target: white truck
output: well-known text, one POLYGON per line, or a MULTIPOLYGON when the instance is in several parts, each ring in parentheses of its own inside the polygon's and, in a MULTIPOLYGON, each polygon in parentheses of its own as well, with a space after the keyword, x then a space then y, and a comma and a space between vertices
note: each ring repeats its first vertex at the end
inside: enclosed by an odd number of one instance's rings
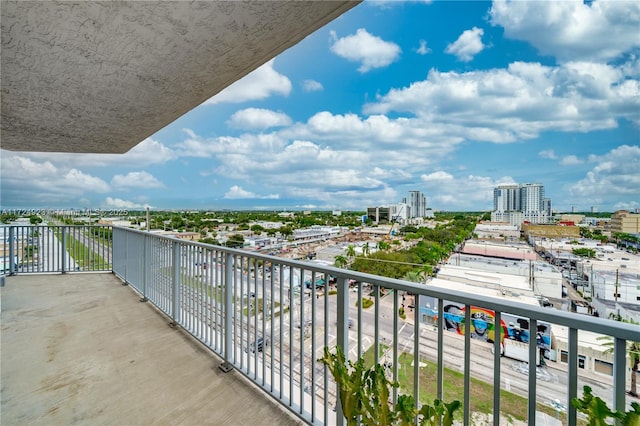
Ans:
MULTIPOLYGON (((502 346, 502 355, 506 357, 525 362, 529 363, 529 344, 509 339, 504 339, 502 346)), ((536 365, 540 365, 540 352, 539 348, 536 348, 536 365)))

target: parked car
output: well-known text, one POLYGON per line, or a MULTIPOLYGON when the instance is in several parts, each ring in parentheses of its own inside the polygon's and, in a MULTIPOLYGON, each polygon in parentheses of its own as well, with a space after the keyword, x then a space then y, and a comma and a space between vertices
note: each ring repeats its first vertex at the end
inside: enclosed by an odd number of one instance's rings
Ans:
POLYGON ((253 353, 257 352, 255 351, 261 352, 263 351, 265 346, 268 345, 268 341, 264 341, 266 340, 262 337, 260 337, 256 340, 251 342, 248 348, 248 350, 252 352, 253 353))

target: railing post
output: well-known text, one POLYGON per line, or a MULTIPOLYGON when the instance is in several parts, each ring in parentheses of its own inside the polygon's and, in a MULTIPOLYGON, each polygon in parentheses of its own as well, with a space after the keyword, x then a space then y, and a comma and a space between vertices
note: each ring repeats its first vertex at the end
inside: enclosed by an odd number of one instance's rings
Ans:
MULTIPOLYGON (((16 273, 15 268, 15 264, 14 260, 16 255, 15 253, 16 245, 17 245, 17 239, 15 235, 15 227, 10 225, 9 230, 9 275, 15 275, 16 273), (16 242, 14 243, 15 238, 16 242)), ((6 233, 5 236, 6 239, 6 233)))
POLYGON ((128 263, 127 261, 129 257, 128 254, 128 250, 129 246, 128 242, 129 232, 125 230, 124 235, 124 253, 125 251, 124 258, 124 266, 123 264, 124 270, 124 280, 123 285, 128 285, 128 263))
MULTIPOLYGON (((626 357, 627 353, 626 348, 626 342, 624 339, 616 338, 614 340, 614 362, 613 369, 614 373, 613 382, 614 387, 613 402, 613 409, 621 412, 625 412, 626 373, 627 369, 626 362, 626 357)), ((620 424, 619 419, 615 424, 620 424)), ((632 374, 636 374, 632 370, 632 374)))
MULTIPOLYGON (((337 346, 340 346, 347 360, 349 359, 348 334, 349 292, 349 278, 338 279, 337 286, 337 346)), ((345 418, 342 410, 338 391, 337 396, 337 405, 336 409, 337 417, 337 426, 343 426, 345 418)))
POLYGON ((181 247, 179 241, 175 240, 177 241, 173 241, 172 272, 173 272, 172 277, 173 277, 172 282, 173 295, 172 300, 172 316, 173 320, 171 324, 173 326, 180 324, 180 252, 181 247))
POLYGON ((147 283, 149 278, 150 264, 149 266, 150 260, 149 261, 150 253, 150 246, 149 248, 150 242, 149 235, 145 233, 144 237, 143 256, 143 272, 142 293, 142 297, 139 302, 145 302, 148 300, 146 296, 147 292, 147 283))
POLYGON ((222 371, 227 372, 231 371, 233 368, 233 364, 229 361, 232 359, 233 341, 232 328, 233 306, 232 292, 233 270, 233 255, 227 252, 225 256, 223 281, 224 291, 224 301, 223 305, 224 313, 224 328, 223 332, 224 346, 224 361, 219 367, 222 371))
POLYGON ((64 274, 66 273, 66 226, 62 226, 61 235, 61 273, 64 274))

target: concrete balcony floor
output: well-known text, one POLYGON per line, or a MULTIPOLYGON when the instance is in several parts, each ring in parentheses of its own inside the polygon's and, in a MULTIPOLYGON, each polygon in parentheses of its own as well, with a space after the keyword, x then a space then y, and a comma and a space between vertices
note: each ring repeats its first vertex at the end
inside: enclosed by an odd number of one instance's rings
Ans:
POLYGON ((302 423, 236 372, 224 373, 218 369, 221 359, 198 343, 184 331, 169 327, 168 319, 148 303, 140 303, 138 295, 113 275, 108 274, 23 275, 8 277, 1 291, 1 398, 0 425, 40 424, 141 425, 145 424, 232 425, 292 425, 302 423))

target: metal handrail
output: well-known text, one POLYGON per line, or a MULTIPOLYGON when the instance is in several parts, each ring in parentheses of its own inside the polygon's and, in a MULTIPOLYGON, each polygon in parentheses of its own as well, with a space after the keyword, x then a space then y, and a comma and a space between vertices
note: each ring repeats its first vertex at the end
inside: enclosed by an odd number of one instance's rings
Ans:
MULTIPOLYGON (((626 342, 640 340, 640 331, 637 326, 493 297, 446 289, 316 264, 195 242, 118 227, 107 227, 113 238, 95 244, 103 253, 107 252, 112 271, 141 295, 141 300, 153 303, 178 325, 224 359, 222 367, 225 371, 235 369, 251 380, 267 394, 308 424, 343 424, 336 388, 325 367, 316 361, 323 348, 341 346, 352 360, 373 348, 374 361, 388 364, 392 379, 398 380, 401 353, 409 353, 413 360, 413 389, 404 389, 420 399, 420 360, 435 360, 437 367, 436 397, 442 398, 445 364, 450 365, 451 334, 443 330, 443 301, 454 302, 465 308, 463 324, 471 324, 471 308, 479 307, 493 312, 496 325, 507 315, 527 318, 530 331, 544 323, 567 328, 567 385, 561 399, 567 412, 567 424, 576 424, 578 414, 569 402, 577 395, 580 382, 578 334, 583 330, 611 337, 614 346, 612 388, 610 395, 602 395, 612 401, 612 408, 623 411, 628 404, 625 396, 627 371, 626 342), (416 303, 411 324, 397 319, 401 292, 437 299, 435 323, 429 326, 422 324, 420 304, 416 303), (315 284, 319 276, 324 277, 326 291, 329 279, 335 282, 336 296, 320 290, 315 284), (370 289, 373 306, 369 311, 363 308, 365 282, 370 289), (436 337, 422 337, 435 329, 436 337), (380 355, 379 348, 385 348, 386 354, 380 355), (355 293, 349 290, 355 280, 355 293), (408 323, 411 333, 404 332, 408 323), (305 281, 313 283, 306 289, 305 281)), ((501 364, 501 339, 495 339, 492 345, 478 346, 468 331, 458 341, 464 376, 463 403, 464 425, 469 424, 472 415, 470 393, 474 352, 493 348, 492 360, 488 366, 493 370, 494 410, 500 411, 500 389, 504 388, 501 364)), ((537 402, 545 402, 537 391, 544 385, 536 377, 537 369, 529 368, 526 375, 528 404, 527 417, 529 424, 535 424, 537 402)), ((59 227, 32 227, 67 242, 69 235, 96 235, 87 228, 59 227)), ((16 252, 19 245, 12 245, 14 235, 29 235, 29 228, 11 228, 9 249, 16 252)), ((11 270, 12 273, 47 272, 67 272, 64 261, 58 261, 56 270, 11 270)), ((527 343, 528 360, 535 359, 539 349, 535 340, 531 337, 527 343)), ((64 243, 59 255, 66 257, 64 243)), ((494 425, 499 424, 500 416, 494 416, 494 425)), ((399 393, 394 389, 393 400, 399 393)))

